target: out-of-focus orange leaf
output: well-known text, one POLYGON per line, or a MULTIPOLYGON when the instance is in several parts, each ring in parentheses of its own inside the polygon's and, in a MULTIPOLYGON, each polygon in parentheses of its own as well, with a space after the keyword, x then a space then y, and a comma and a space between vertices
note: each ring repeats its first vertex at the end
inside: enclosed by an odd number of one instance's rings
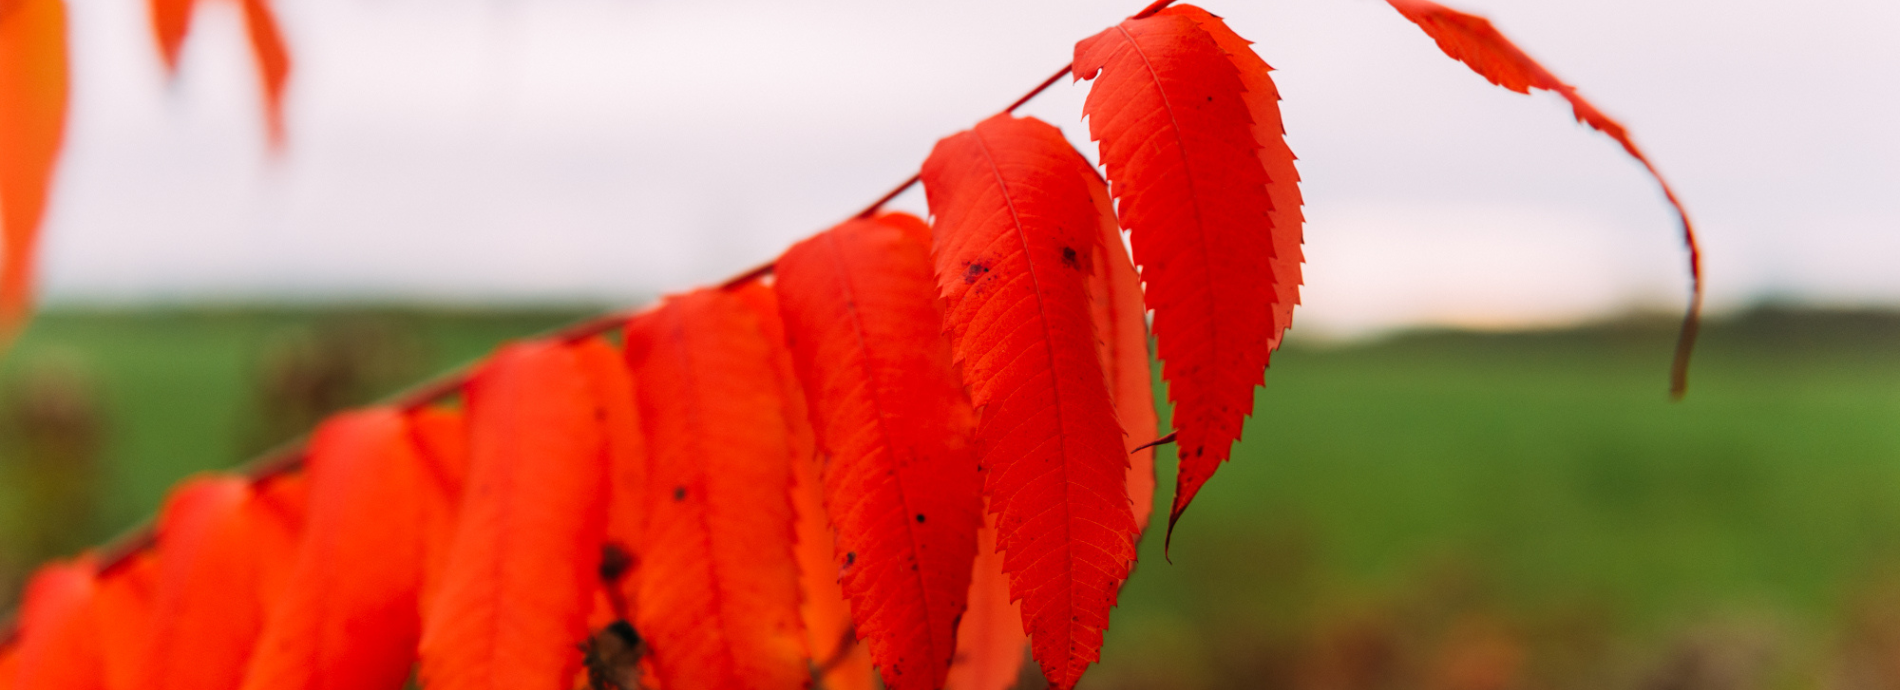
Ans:
MULTIPOLYGON (((281 150, 286 140, 283 111, 283 101, 290 69, 290 58, 279 23, 267 0, 235 0, 244 20, 247 36, 260 81, 267 135, 273 147, 281 150)), ((148 0, 148 10, 155 39, 167 71, 175 74, 185 41, 190 33, 194 15, 203 0, 148 0)))
POLYGON ((104 666, 105 687, 109 690, 136 690, 146 686, 139 667, 141 650, 150 636, 152 609, 157 589, 159 560, 156 551, 146 551, 134 555, 100 575, 94 606, 95 633, 99 640, 104 666))
POLYGON ((93 607, 96 592, 95 563, 89 555, 73 561, 52 563, 41 567, 29 582, 21 604, 18 666, 12 687, 18 690, 103 690, 105 683, 99 638, 95 634, 93 607))
POLYGON ((504 346, 465 385, 470 462, 455 535, 438 590, 424 613, 419 679, 432 690, 554 687, 573 677, 582 662, 579 646, 587 637, 586 620, 596 588, 606 519, 607 473, 597 404, 576 354, 563 344, 539 342, 504 346))
POLYGON ((1025 627, 1044 675, 1055 688, 1071 688, 1098 657, 1104 628, 1135 556, 1135 525, 1127 490, 1128 454, 1103 373, 1088 297, 1089 268, 1100 242, 1101 219, 1084 181, 1087 164, 1054 127, 1033 118, 1016 118, 1003 114, 937 143, 921 172, 934 222, 936 272, 956 357, 980 415, 977 439, 983 450, 985 482, 1013 595, 1022 601, 1025 627))
POLYGON ((777 344, 769 341, 756 313, 744 298, 721 289, 708 289, 669 298, 658 310, 631 321, 625 331, 625 350, 638 385, 636 392, 650 450, 647 530, 639 579, 636 629, 650 643, 656 680, 665 687, 705 689, 798 687, 808 679, 806 646, 800 618, 799 570, 794 556, 787 411, 775 361, 777 344))
POLYGON ((468 470, 468 443, 465 417, 460 409, 432 406, 410 412, 408 425, 416 448, 432 482, 434 494, 445 498, 441 503, 427 504, 433 510, 426 515, 424 550, 424 576, 420 597, 421 609, 427 611, 440 585, 453 541, 462 493, 468 470))
POLYGON ((244 479, 226 476, 206 476, 185 481, 171 496, 159 519, 158 536, 161 545, 157 588, 153 599, 151 635, 140 668, 149 686, 163 690, 234 690, 239 687, 267 609, 284 584, 289 567, 294 561, 294 543, 301 520, 300 481, 274 480, 254 488, 244 479))
POLYGON ((251 690, 400 689, 413 668, 419 631, 418 592, 422 584, 429 513, 446 501, 414 446, 405 415, 393 409, 374 409, 335 416, 316 431, 305 466, 310 491, 307 522, 284 594, 269 613, 243 687, 251 690))
POLYGON ((266 0, 241 0, 248 35, 262 86, 267 136, 272 146, 280 150, 286 142, 283 103, 290 68, 290 59, 277 20, 266 0))
POLYGON ((0 4, 0 343, 9 342, 29 313, 33 297, 38 236, 46 214, 55 167, 63 141, 68 104, 68 79, 67 30, 64 0, 13 0, 0 4))
POLYGON ((625 561, 613 564, 603 560, 601 575, 616 619, 633 620, 632 608, 638 603, 633 598, 641 552, 640 539, 645 526, 642 498, 647 488, 646 476, 648 451, 634 396, 634 387, 623 353, 601 338, 590 338, 574 346, 574 350, 601 407, 601 420, 607 442, 605 448, 609 468, 610 496, 606 529, 606 548, 614 551, 613 557, 625 561))

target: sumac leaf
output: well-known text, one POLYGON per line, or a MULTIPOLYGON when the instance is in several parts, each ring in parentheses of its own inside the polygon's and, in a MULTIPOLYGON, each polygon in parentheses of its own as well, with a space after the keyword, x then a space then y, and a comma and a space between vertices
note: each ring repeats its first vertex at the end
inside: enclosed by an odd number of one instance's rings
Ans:
POLYGON ((605 522, 607 477, 597 403, 575 354, 562 344, 535 342, 507 346, 498 351, 465 386, 470 461, 454 539, 438 591, 425 614, 420 650, 422 683, 433 690, 551 687, 575 676, 582 660, 578 645, 587 638, 586 619, 595 593, 605 522))
POLYGON ((468 473, 468 444, 466 418, 460 409, 445 407, 424 407, 408 414, 408 426, 414 445, 426 471, 433 493, 444 498, 440 503, 426 502, 423 551, 424 563, 423 581, 419 596, 420 610, 429 611, 448 563, 448 555, 453 544, 462 496, 468 473))
POLYGON ((1077 44, 1073 66, 1076 78, 1095 80, 1084 107, 1118 206, 1120 225, 1130 231, 1135 262, 1141 266, 1164 378, 1168 381, 1180 460, 1176 493, 1170 513, 1170 530, 1204 483, 1227 458, 1253 408, 1254 393, 1297 301, 1299 216, 1291 154, 1280 141, 1276 96, 1263 63, 1216 19, 1192 6, 1177 6, 1145 18, 1129 19, 1077 44))
POLYGON ((997 515, 998 542, 1014 596, 1022 601, 1024 624, 1045 677, 1057 688, 1071 688, 1098 657, 1103 630, 1134 557, 1135 526, 1127 491, 1128 457, 1099 358, 1088 295, 1089 270, 1100 240, 1101 220, 1084 182, 1085 162, 1055 128, 1032 118, 1013 118, 1005 113, 937 143, 921 172, 934 222, 935 266, 955 355, 981 416, 978 431, 990 510, 997 515))
POLYGON ((18 641, 18 666, 11 687, 16 690, 103 690, 105 683, 100 641, 94 633, 94 604, 96 596, 95 563, 89 555, 72 561, 52 563, 41 567, 28 582, 20 608, 21 637, 18 641))
POLYGON ((1152 441, 1157 436, 1158 420, 1153 394, 1153 382, 1146 313, 1139 274, 1134 269, 1114 215, 1106 184, 1090 169, 1083 178, 1101 218, 1101 240, 1096 249, 1089 285, 1091 311, 1101 360, 1122 429, 1124 445, 1130 450, 1127 483, 1133 516, 1139 532, 1145 532, 1154 507, 1156 479, 1152 441))
POLYGON ((635 628, 650 645, 652 664, 662 687, 710 689, 798 687, 807 680, 806 650, 800 618, 798 568, 794 557, 787 410, 778 379, 774 349, 752 308, 740 297, 718 288, 672 297, 656 310, 633 320, 626 328, 625 346, 649 447, 647 511, 635 628))
POLYGON ((608 512, 601 575, 602 585, 607 588, 609 608, 616 619, 633 620, 632 609, 637 602, 633 595, 641 553, 640 539, 645 527, 643 496, 648 487, 646 479, 648 451, 635 400, 633 382, 623 353, 597 336, 577 343, 574 350, 601 407, 601 419, 606 440, 605 451, 610 483, 608 512))
POLYGON ((834 575, 841 571, 855 620, 889 689, 940 688, 954 651, 957 621, 964 611, 980 509, 980 481, 971 437, 975 416, 953 365, 932 270, 928 226, 912 215, 888 214, 879 218, 849 221, 792 247, 776 263, 776 286, 794 358, 810 399, 820 447, 829 460, 824 473, 824 504, 837 528, 839 546, 820 562, 834 575))
POLYGON ((413 443, 406 416, 397 410, 380 408, 341 414, 325 422, 314 434, 305 468, 309 484, 309 505, 305 526, 285 592, 270 612, 243 686, 248 690, 400 689, 410 676, 421 626, 418 599, 424 576, 427 533, 430 517, 448 502, 413 443))
POLYGON ((13 0, 0 5, 0 341, 11 339, 31 308, 39 232, 45 217, 53 174, 63 140, 67 114, 69 76, 65 6, 64 0, 13 0))
POLYGON ((1650 173, 1677 214, 1688 255, 1692 289, 1690 305, 1682 327, 1671 372, 1671 395, 1679 397, 1686 392, 1688 363, 1699 328, 1702 289, 1699 245, 1691 221, 1676 194, 1632 139, 1623 125, 1605 114, 1521 50, 1483 17, 1460 12, 1427 0, 1388 0, 1389 4, 1431 37, 1445 54, 1461 62, 1492 83, 1518 93, 1528 94, 1532 88, 1555 92, 1569 103, 1576 119, 1614 139, 1650 173))
POLYGON ((828 690, 870 690, 875 682, 868 652, 860 643, 840 585, 840 571, 834 560, 837 538, 824 504, 820 462, 808 401, 794 369, 777 289, 755 280, 730 289, 752 309, 768 342, 773 343, 773 362, 785 407, 792 483, 790 493, 795 519, 794 555, 800 569, 800 613, 808 650, 820 684, 828 690))
POLYGON ((141 669, 152 689, 229 690, 240 686, 269 605, 280 595, 294 557, 296 535, 302 520, 302 481, 288 478, 271 480, 254 487, 242 478, 223 476, 208 476, 188 480, 174 491, 160 517, 157 532, 160 545, 157 588, 152 605, 152 625, 141 669))
POLYGON ((1029 640, 1024 631, 1020 604, 1011 598, 1008 578, 1003 571, 1003 556, 996 548, 996 532, 992 523, 985 522, 978 533, 976 554, 968 597, 968 608, 957 629, 956 652, 944 687, 948 690, 1007 690, 1017 685, 1024 661, 1024 652, 1029 640))
POLYGON ((115 567, 100 574, 94 605, 95 634, 99 640, 104 668, 105 687, 109 690, 138 690, 147 686, 140 665, 142 661, 141 651, 151 634, 153 606, 157 589, 159 560, 156 550, 148 550, 128 557, 115 567))

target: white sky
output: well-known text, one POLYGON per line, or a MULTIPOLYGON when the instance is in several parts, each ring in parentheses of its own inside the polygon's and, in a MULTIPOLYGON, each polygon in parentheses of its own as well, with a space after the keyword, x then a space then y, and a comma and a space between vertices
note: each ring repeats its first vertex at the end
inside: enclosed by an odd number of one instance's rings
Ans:
MULTIPOLYGON (((263 149, 254 80, 232 3, 214 3, 200 18, 176 83, 163 80, 139 1, 73 0, 77 109, 41 265, 51 300, 70 302, 272 298, 623 301, 709 282, 768 259, 791 242, 850 214, 914 171, 934 141, 991 114, 1068 60, 1072 43, 1136 10, 1141 0, 778 1, 710 0, 277 0, 294 56, 287 155, 274 161, 263 149)), ((1673 218, 1650 180, 1609 140, 1572 123, 1559 98, 1505 93, 1443 56, 1422 33, 1377 0, 1205 0, 1274 65, 1308 203, 1308 289, 1296 323, 1311 335, 1413 324, 1505 325, 1561 322, 1635 307, 1676 310, 1686 284, 1673 218)), ((1676 186, 1703 230, 1712 306, 1732 308, 1767 296, 1829 303, 1900 304, 1900 191, 1900 3, 1892 0, 1463 0, 1454 6, 1485 14, 1542 62, 1628 126, 1676 186)), ((1064 84, 1027 108, 1084 143, 1080 88, 1064 84)), ((921 212, 920 193, 898 204, 921 212)))

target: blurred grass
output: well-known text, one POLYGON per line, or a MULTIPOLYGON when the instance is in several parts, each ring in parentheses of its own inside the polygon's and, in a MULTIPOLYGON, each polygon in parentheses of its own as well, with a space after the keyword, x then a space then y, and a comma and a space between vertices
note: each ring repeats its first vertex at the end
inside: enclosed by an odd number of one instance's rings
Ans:
MULTIPOLYGON (((1377 636, 1404 638, 1407 626, 1437 626, 1443 638, 1473 617, 1512 630, 1521 647, 1552 637, 1559 657, 1580 647, 1663 646, 1697 626, 1764 627, 1791 640, 1775 642, 1785 663, 1820 654, 1900 562, 1900 317, 1891 314, 1763 309, 1711 327, 1696 356, 1689 397, 1671 404, 1665 392, 1674 323, 1638 320, 1567 331, 1509 334, 1413 333, 1370 344, 1332 348, 1290 347, 1275 357, 1240 447, 1185 514, 1173 538, 1173 565, 1163 561, 1160 533, 1151 533, 1110 633, 1100 681, 1143 677, 1144 647, 1176 648, 1156 661, 1166 667, 1211 667, 1223 678, 1282 679, 1289 685, 1355 687, 1312 680, 1312 660, 1339 627, 1370 619, 1377 636)), ((1171 456, 1163 454, 1161 497, 1172 496, 1171 456)), ((1379 642, 1400 656, 1407 641, 1379 642)))
POLYGON ((271 425, 261 414, 274 354, 306 345, 337 329, 394 332, 403 350, 395 373, 349 394, 349 405, 370 402, 425 377, 479 357, 501 340, 535 333, 592 312, 582 308, 502 311, 389 308, 260 308, 236 307, 141 310, 50 310, 36 317, 28 330, 0 364, 0 385, 10 384, 52 361, 88 379, 106 420, 103 460, 103 507, 93 524, 67 526, 80 544, 98 542, 154 513, 172 483, 191 472, 234 465, 288 435, 260 439, 259 428, 271 425))
MULTIPOLYGON (((1119 607, 1091 687, 1807 687, 1794 681, 1730 686, 1690 681, 1725 663, 1765 677, 1841 666, 1849 647, 1900 659, 1900 544, 1900 314, 1762 309, 1708 327, 1685 402, 1669 403, 1665 390, 1674 323, 1636 319, 1565 331, 1495 334, 1428 331, 1346 346, 1292 344, 1275 357, 1241 447, 1203 491, 1174 534, 1171 565, 1161 557, 1166 502, 1172 494, 1171 448, 1162 452, 1159 518, 1119 607), (1893 622, 1864 613, 1886 601, 1893 622)), ((585 310, 490 312, 413 309, 259 309, 47 312, 0 365, 0 387, 52 361, 90 380, 103 422, 100 509, 89 525, 65 526, 75 546, 97 542, 153 513, 172 482, 193 471, 230 466, 290 432, 266 410, 285 355, 375 336, 396 352, 337 401, 356 405, 481 354, 504 338, 526 335, 580 316, 585 310)))

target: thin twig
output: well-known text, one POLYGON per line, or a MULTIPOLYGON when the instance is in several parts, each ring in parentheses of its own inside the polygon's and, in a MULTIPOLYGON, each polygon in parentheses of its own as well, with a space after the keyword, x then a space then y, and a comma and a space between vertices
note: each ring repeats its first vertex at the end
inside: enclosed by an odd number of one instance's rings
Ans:
MULTIPOLYGON (((449 399, 460 393, 478 362, 470 362, 416 385, 389 398, 382 405, 406 411, 412 411, 449 399)), ((293 439, 242 464, 236 473, 255 484, 302 470, 306 457, 307 433, 293 439)), ((127 565, 140 553, 158 544, 158 538, 151 519, 147 519, 114 538, 98 549, 97 572, 102 576, 127 565)), ((572 343, 611 331, 635 316, 635 312, 615 312, 597 316, 558 328, 534 338, 572 343)), ((920 173, 914 175, 856 214, 855 218, 870 218, 887 203, 921 181, 920 173)), ((1071 66, 1065 66, 1003 110, 1011 114, 1071 72, 1071 66)), ((719 287, 730 289, 772 274, 776 263, 768 262, 723 281, 719 287)), ((17 642, 19 631, 16 616, 0 622, 0 651, 17 642)), ((1172 4, 1176 0, 1157 0, 1131 17, 1147 17, 1172 4)))

